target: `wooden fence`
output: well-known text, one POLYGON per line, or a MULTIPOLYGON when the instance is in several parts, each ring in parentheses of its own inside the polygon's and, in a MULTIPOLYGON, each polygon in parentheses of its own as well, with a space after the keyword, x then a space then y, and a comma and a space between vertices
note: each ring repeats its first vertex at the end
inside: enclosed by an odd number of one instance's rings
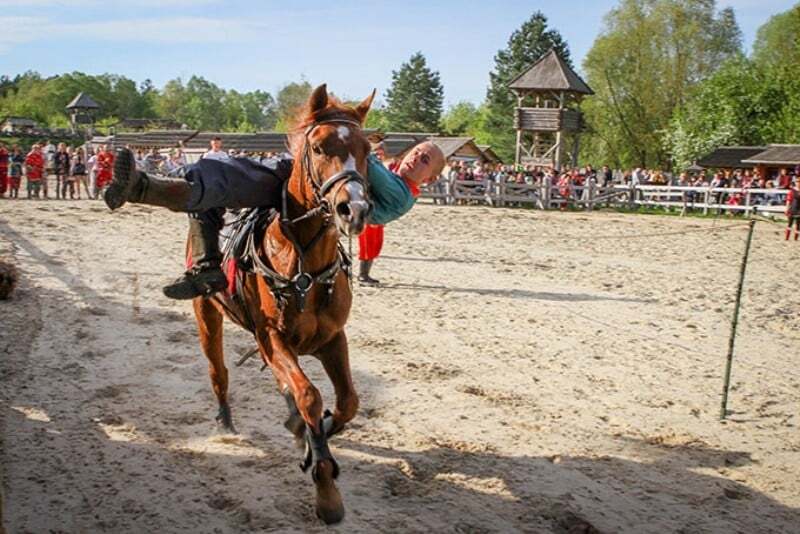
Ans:
POLYGON ((541 209, 558 209, 566 205, 581 207, 590 211, 596 207, 627 207, 633 209, 640 206, 657 206, 679 210, 683 212, 696 211, 704 214, 720 212, 743 213, 749 216, 756 212, 771 216, 784 215, 787 189, 726 188, 644 185, 616 185, 603 188, 591 183, 581 186, 572 186, 568 195, 561 195, 557 186, 547 182, 539 184, 496 183, 492 181, 452 181, 442 179, 422 188, 420 197, 431 199, 438 204, 484 204, 494 206, 531 206, 541 209), (735 195, 740 199, 738 205, 727 201, 735 195))

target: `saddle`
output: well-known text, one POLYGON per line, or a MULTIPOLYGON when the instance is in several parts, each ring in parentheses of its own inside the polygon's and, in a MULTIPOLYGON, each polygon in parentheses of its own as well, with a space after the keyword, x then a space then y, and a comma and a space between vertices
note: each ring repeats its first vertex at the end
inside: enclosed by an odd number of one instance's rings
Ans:
MULTIPOLYGON (((265 278, 279 307, 283 308, 293 296, 299 311, 303 311, 306 295, 313 285, 318 284, 327 288, 327 295, 331 296, 336 276, 340 270, 344 270, 347 276, 352 277, 351 261, 342 244, 338 242, 338 255, 332 264, 318 273, 311 275, 301 273, 291 279, 287 278, 273 270, 265 260, 259 256, 259 244, 263 241, 265 233, 270 224, 279 216, 279 212, 273 208, 260 207, 225 211, 224 224, 220 234, 220 249, 223 255, 222 267, 229 281, 224 296, 240 305, 244 274, 258 274, 265 278)), ((252 330, 249 318, 242 318, 244 327, 252 330)))

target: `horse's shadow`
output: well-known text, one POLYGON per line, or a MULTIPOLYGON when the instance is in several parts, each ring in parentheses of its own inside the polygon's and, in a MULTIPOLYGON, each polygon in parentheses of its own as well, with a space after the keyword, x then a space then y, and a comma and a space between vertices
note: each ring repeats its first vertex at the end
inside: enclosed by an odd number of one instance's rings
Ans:
POLYGON ((547 457, 505 455, 491 448, 432 438, 430 446, 422 450, 406 451, 360 442, 344 437, 335 441, 336 449, 370 459, 358 469, 382 480, 382 486, 360 493, 355 480, 351 492, 356 495, 350 506, 380 506, 391 519, 391 525, 398 530, 425 531, 447 525, 444 529, 460 532, 549 532, 572 533, 617 532, 645 533, 650 532, 791 532, 800 524, 800 509, 788 507, 766 495, 741 484, 710 474, 711 470, 745 466, 753 462, 748 453, 721 450, 695 445, 664 447, 629 438, 625 446, 648 458, 643 462, 616 457, 553 456, 547 457))

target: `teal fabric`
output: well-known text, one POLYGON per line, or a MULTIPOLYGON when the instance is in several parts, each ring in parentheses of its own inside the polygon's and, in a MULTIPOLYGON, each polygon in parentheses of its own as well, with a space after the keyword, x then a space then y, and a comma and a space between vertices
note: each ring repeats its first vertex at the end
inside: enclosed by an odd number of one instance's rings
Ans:
POLYGON ((374 208, 370 217, 370 224, 386 224, 403 216, 414 206, 416 200, 402 178, 388 170, 374 155, 370 154, 367 159, 367 172, 370 185, 370 194, 374 204, 374 208))

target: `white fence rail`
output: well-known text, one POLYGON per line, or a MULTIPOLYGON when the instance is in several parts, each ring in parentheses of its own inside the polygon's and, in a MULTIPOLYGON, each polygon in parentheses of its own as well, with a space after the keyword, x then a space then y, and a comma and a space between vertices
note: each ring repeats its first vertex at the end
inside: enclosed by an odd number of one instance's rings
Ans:
POLYGON ((451 181, 442 179, 422 188, 421 196, 442 204, 480 203, 495 206, 532 206, 542 209, 557 209, 566 205, 581 206, 588 210, 598 207, 619 207, 656 206, 679 209, 685 212, 690 211, 743 213, 749 216, 756 212, 772 215, 784 215, 787 189, 722 188, 676 186, 668 185, 616 185, 603 188, 591 183, 581 186, 570 186, 568 194, 562 195, 557 185, 545 182, 541 184, 496 183, 492 181, 451 181), (734 197, 738 198, 738 203, 728 201, 734 197))

